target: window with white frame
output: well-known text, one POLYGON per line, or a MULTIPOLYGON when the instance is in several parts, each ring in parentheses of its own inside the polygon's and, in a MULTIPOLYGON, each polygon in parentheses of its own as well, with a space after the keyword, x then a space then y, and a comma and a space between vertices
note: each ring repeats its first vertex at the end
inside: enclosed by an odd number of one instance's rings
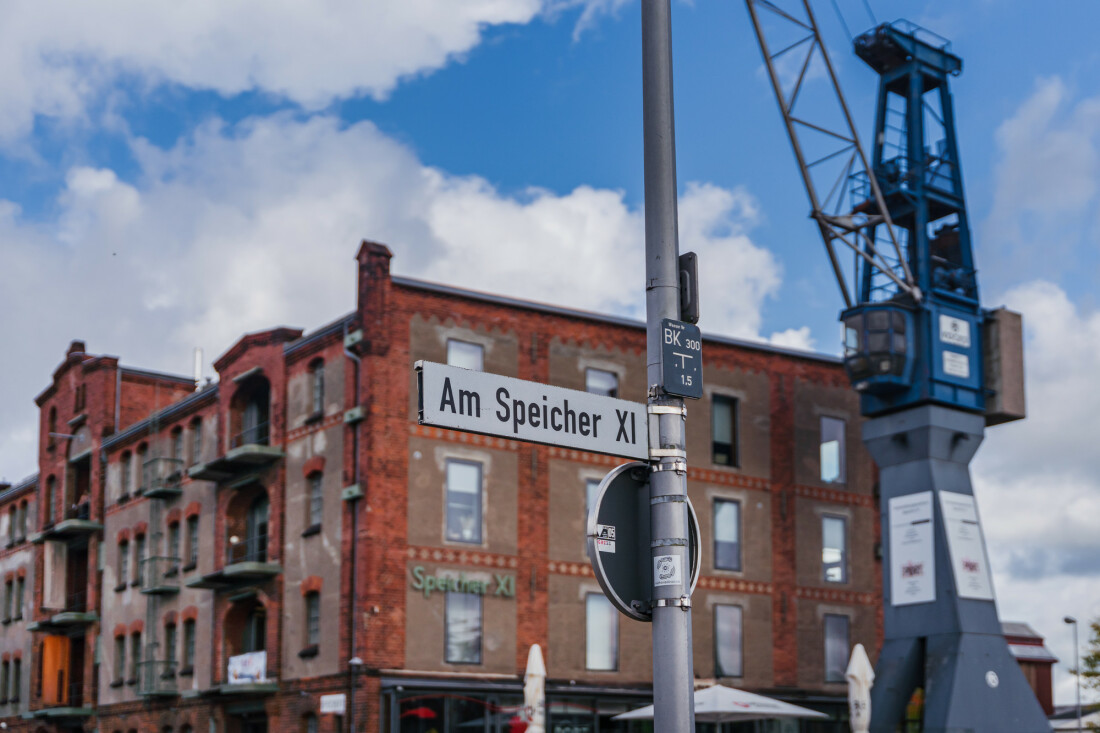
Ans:
POLYGON ((610 371, 593 368, 587 368, 585 371, 585 390, 590 393, 617 398, 619 395, 619 380, 617 374, 610 371))
POLYGON ((842 483, 846 482, 845 421, 840 419, 822 416, 820 420, 820 479, 827 483, 842 483))
POLYGON ((447 592, 445 602, 445 662, 455 664, 480 664, 482 660, 482 595, 471 593, 447 592))
POLYGON ((743 612, 741 607, 736 605, 714 605, 715 660, 716 676, 723 677, 743 677, 743 612))
POLYGON ((850 621, 847 616, 836 614, 825 614, 824 619, 824 644, 825 682, 844 682, 846 669, 849 661, 850 645, 850 621))
POLYGON ((321 617, 321 610, 320 593, 315 591, 305 594, 306 626, 306 640, 307 646, 315 647, 319 645, 320 639, 321 617))
POLYGON ((739 501, 724 499, 714 499, 714 565, 715 569, 738 571, 742 570, 741 557, 741 506, 739 501))
POLYGON ((479 371, 483 371, 484 349, 482 345, 455 339, 447 339, 447 364, 453 366, 479 371))
POLYGON ((453 541, 481 544, 482 540, 482 467, 480 463, 449 458, 446 462, 446 539, 453 541))
POLYGON ((323 492, 322 488, 323 476, 321 472, 312 472, 307 479, 309 510, 309 524, 312 528, 321 526, 323 515, 323 492))
POLYGON ((603 593, 586 593, 586 669, 594 671, 613 671, 618 669, 618 612, 603 593))
POLYGON ((822 519, 822 552, 823 578, 826 582, 837 583, 847 583, 847 550, 846 546, 847 520, 843 517, 824 515, 822 519))

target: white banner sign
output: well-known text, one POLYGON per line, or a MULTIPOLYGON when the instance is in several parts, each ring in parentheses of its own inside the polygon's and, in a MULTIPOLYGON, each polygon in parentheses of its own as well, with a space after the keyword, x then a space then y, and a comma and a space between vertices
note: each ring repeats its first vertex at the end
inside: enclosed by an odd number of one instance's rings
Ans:
POLYGON ((890 499, 888 504, 890 541, 891 581, 891 604, 896 606, 930 602, 935 601, 935 566, 932 491, 927 491, 890 499))
POLYGON ((973 496, 951 492, 940 492, 940 499, 949 551, 956 581, 957 595, 961 598, 993 600, 993 592, 987 554, 973 496))
POLYGON ((244 684, 266 681, 266 651, 259 651, 230 657, 228 661, 228 684, 244 684))
POLYGON ((346 695, 342 693, 338 694, 328 694, 320 696, 320 700, 319 713, 324 714, 345 715, 346 711, 346 695))
POLYGON ((619 399, 430 362, 416 362, 419 394, 419 423, 427 425, 638 459, 649 459, 646 405, 619 399))

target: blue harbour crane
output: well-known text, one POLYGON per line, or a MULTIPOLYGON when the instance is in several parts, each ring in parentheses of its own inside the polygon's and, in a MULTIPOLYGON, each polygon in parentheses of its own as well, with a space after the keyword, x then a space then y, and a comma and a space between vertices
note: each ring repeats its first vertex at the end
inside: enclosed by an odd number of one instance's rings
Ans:
POLYGON ((853 39, 855 54, 879 76, 878 93, 870 156, 864 150, 808 0, 745 0, 822 240, 843 296, 844 365, 864 414, 863 439, 879 467, 883 549, 884 643, 877 660, 870 730, 876 733, 900 731, 915 691, 924 691, 920 728, 925 732, 1030 733, 1049 730, 1048 722, 1004 640, 998 617, 988 560, 968 468, 987 426, 1024 418, 1022 330, 1019 314, 981 308, 949 82, 963 70, 948 41, 905 20, 878 25, 853 39))

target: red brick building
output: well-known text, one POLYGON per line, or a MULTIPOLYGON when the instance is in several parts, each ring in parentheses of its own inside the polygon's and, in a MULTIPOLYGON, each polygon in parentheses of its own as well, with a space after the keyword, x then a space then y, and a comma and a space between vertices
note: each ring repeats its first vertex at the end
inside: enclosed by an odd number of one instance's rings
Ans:
MULTIPOLYGON (((598 481, 619 458, 418 426, 413 362, 423 359, 645 402, 645 327, 632 321, 477 293, 391 276, 389 249, 365 242, 358 253, 358 308, 315 332, 280 327, 244 336, 215 362, 218 381, 199 388, 189 379, 128 368, 75 342, 37 402, 42 413, 37 476, 0 493, 0 526, 25 501, 31 528, 0 553, 0 573, 25 568, 28 619, 20 634, 0 633, 2 659, 21 658, 18 705, 0 703, 0 715, 15 730, 190 733, 197 731, 509 731, 522 700, 521 679, 530 645, 539 643, 547 659, 549 731, 644 731, 610 719, 647 699, 651 667, 649 627, 612 612, 590 571, 584 548, 586 506, 598 481), (448 577, 466 592, 442 590, 448 577)), ((693 605, 695 675, 845 715, 843 672, 852 643, 877 648, 881 579, 873 466, 859 439, 858 401, 836 359, 726 339, 706 338, 704 398, 688 405, 689 492, 703 529, 702 570, 693 605)))

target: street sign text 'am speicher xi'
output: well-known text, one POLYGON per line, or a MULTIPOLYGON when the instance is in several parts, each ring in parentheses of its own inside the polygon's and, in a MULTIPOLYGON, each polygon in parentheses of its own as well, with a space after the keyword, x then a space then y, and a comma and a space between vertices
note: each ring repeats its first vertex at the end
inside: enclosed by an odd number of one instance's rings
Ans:
POLYGON ((416 368, 419 398, 419 422, 426 425, 637 459, 649 460, 649 443, 646 405, 625 400, 426 361, 417 361, 416 368))

